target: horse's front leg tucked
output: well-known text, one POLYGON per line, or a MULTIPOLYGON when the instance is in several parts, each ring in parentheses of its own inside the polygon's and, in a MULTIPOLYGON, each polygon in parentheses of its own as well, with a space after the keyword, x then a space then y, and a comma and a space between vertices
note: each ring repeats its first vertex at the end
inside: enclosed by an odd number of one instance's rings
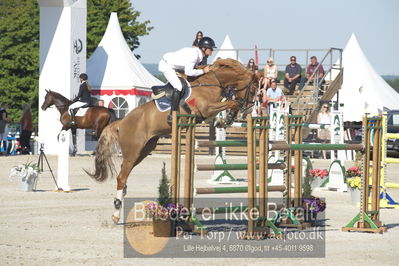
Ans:
POLYGON ((59 141, 59 137, 61 133, 64 129, 66 131, 70 128, 63 126, 60 131, 58 135, 57 136, 57 141, 59 141))
POLYGON ((239 103, 235 101, 231 100, 227 100, 229 101, 213 103, 208 103, 207 101, 203 101, 206 103, 202 106, 197 106, 197 107, 200 111, 203 117, 207 118, 212 117, 219 113, 220 112, 225 110, 230 109, 233 111, 238 112, 239 110, 239 103))
POLYGON ((209 103, 205 106, 203 106, 199 108, 202 115, 202 116, 206 118, 213 117, 222 111, 230 109, 229 110, 228 115, 226 119, 220 118, 218 117, 215 122, 215 126, 218 127, 226 127, 232 123, 239 110, 239 104, 237 101, 229 100, 228 101, 222 102, 213 103, 209 103))

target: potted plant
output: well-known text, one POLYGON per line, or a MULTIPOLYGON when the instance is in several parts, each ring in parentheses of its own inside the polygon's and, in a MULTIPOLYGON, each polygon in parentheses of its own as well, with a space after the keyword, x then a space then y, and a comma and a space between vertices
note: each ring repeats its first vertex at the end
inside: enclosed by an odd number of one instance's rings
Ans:
POLYGON ((348 186, 348 190, 350 191, 351 195, 352 206, 353 205, 357 205, 358 202, 360 202, 360 192, 362 180, 361 179, 361 174, 360 170, 356 167, 352 167, 347 170, 345 174, 348 186))
MULTIPOLYGON (((325 201, 319 198, 312 195, 312 188, 311 184, 316 175, 311 171, 309 167, 307 167, 305 172, 306 172, 304 180, 303 188, 303 192, 302 207, 304 211, 304 217, 306 222, 311 222, 309 223, 314 224, 316 222, 317 218, 317 214, 324 211, 326 207, 326 205, 325 201)), ((322 176, 323 179, 328 173, 328 170, 326 175, 324 171, 320 174, 317 176, 322 176)))
POLYGON ((10 171, 9 177, 11 178, 16 177, 19 181, 19 189, 22 191, 29 192, 33 191, 33 189, 38 179, 39 169, 37 165, 31 162, 23 164, 21 164, 12 168, 10 171))
POLYGON ((312 188, 321 187, 319 186, 323 183, 323 179, 329 174, 328 170, 324 169, 319 169, 315 168, 310 171, 310 180, 312 188))
POLYGON ((153 219, 153 232, 155 237, 168 237, 175 236, 175 223, 179 213, 179 207, 171 203, 170 188, 169 182, 166 173, 165 166, 163 162, 162 175, 158 189, 159 195, 157 202, 151 202, 147 203, 145 207, 146 216, 153 219))

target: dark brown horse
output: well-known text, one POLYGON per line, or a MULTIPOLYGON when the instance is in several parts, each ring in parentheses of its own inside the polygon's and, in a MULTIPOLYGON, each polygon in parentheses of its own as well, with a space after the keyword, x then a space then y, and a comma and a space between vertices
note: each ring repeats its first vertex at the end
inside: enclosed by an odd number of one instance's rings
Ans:
MULTIPOLYGON (((168 112, 159 112, 154 102, 155 101, 151 101, 136 108, 121 120, 117 121, 106 127, 100 138, 96 148, 95 171, 93 174, 88 173, 91 177, 100 182, 105 180, 114 173, 113 155, 116 151, 116 145, 120 147, 122 153, 123 159, 120 172, 117 178, 117 195, 114 203, 116 210, 112 217, 115 224, 119 221, 121 206, 123 198, 126 193, 126 187, 127 179, 132 169, 144 159, 155 147, 160 136, 171 133, 171 127, 167 122, 167 118, 168 112)), ((188 100, 192 113, 194 113, 199 117, 205 119, 212 118, 220 112, 224 110, 229 109, 234 111, 243 110, 252 106, 252 101, 258 85, 258 76, 247 70, 240 62, 230 59, 219 59, 211 68, 210 72, 194 79, 189 79, 192 90, 191 96, 188 100), (222 93, 225 89, 232 86, 236 88, 236 100, 231 100, 223 101, 222 93)), ((185 111, 181 108, 180 113, 185 111)))
POLYGON ((71 101, 60 94, 56 92, 50 90, 46 90, 45 100, 41 107, 43 111, 52 106, 53 105, 56 107, 60 114, 60 121, 63 127, 62 127, 61 131, 71 129, 73 134, 74 154, 76 153, 76 128, 85 129, 92 129, 96 131, 97 138, 99 138, 104 128, 109 124, 116 120, 116 116, 114 110, 109 108, 101 107, 90 107, 87 111, 84 116, 76 116, 76 125, 71 127, 71 117, 68 111, 68 106, 73 103, 71 101))

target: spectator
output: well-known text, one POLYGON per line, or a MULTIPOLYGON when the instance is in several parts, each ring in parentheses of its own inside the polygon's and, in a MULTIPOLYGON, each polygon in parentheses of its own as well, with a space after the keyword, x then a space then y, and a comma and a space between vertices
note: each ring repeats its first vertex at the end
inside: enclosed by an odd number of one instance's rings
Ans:
MULTIPOLYGON (((196 35, 195 41, 194 39, 192 46, 195 47, 199 48, 197 47, 199 47, 199 43, 202 38, 203 38, 203 34, 202 31, 198 31, 196 35)), ((205 65, 207 65, 207 61, 208 57, 209 56, 205 55, 200 63, 198 63, 198 66, 205 65)))
POLYGON ((97 105, 100 107, 104 107, 104 100, 100 99, 99 101, 98 99, 97 105))
POLYGON ((313 76, 311 81, 309 82, 312 83, 316 82, 318 87, 321 85, 321 81, 324 75, 324 70, 322 65, 320 63, 320 67, 316 70, 316 69, 319 64, 317 61, 317 60, 316 56, 312 56, 311 59, 311 63, 307 68, 306 74, 304 78, 301 81, 300 91, 301 90, 302 90, 305 84, 310 78, 315 71, 316 71, 315 75, 313 76))
POLYGON ((300 82, 301 78, 301 72, 302 70, 300 65, 296 63, 296 57, 291 55, 290 60, 290 64, 286 66, 285 72, 284 87, 289 90, 289 94, 293 94, 295 90, 296 85, 300 82))
POLYGON ((23 115, 20 122, 21 124, 21 131, 20 142, 22 150, 22 154, 30 154, 31 150, 30 143, 30 138, 33 131, 32 118, 31 107, 28 103, 23 106, 23 115))
POLYGON ((260 86, 259 87, 259 88, 256 95, 255 102, 255 107, 258 115, 260 116, 265 115, 267 114, 266 109, 267 104, 266 97, 266 90, 260 86))
POLYGON ((8 109, 8 104, 6 103, 2 103, 0 110, 0 148, 2 145, 4 153, 5 155, 7 152, 7 139, 9 131, 9 128, 7 124, 11 122, 9 118, 8 119, 7 107, 8 109))
MULTIPOLYGON (((317 119, 317 123, 320 124, 330 124, 331 122, 331 118, 328 104, 324 104, 323 103, 322 108, 319 113, 317 119)), ((324 143, 327 143, 330 139, 330 130, 328 129, 318 129, 318 130, 317 134, 319 139, 324 143)), ((327 159, 326 152, 324 149, 322 152, 323 159, 327 159)))
POLYGON ((196 37, 194 41, 193 42, 192 46, 194 47, 198 47, 200 39, 201 40, 203 36, 203 35, 202 31, 198 31, 196 35, 196 37))
POLYGON ((263 78, 264 89, 272 87, 271 86, 271 82, 273 81, 277 81, 278 71, 277 67, 274 63, 273 58, 268 58, 267 63, 267 64, 264 69, 264 80, 263 78))
POLYGON ((255 73, 258 73, 258 69, 256 65, 255 66, 255 62, 254 59, 251 58, 248 62, 246 69, 247 69, 255 73))
POLYGON ((271 87, 266 91, 266 97, 265 97, 268 103, 274 103, 279 101, 283 101, 284 95, 281 89, 277 87, 277 85, 276 81, 272 81, 271 83, 271 87))

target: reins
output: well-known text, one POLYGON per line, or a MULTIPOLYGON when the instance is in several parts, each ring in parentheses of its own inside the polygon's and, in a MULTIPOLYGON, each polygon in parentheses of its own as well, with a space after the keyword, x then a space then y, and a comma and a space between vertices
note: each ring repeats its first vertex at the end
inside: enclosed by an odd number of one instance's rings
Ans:
MULTIPOLYGON (((253 74, 252 78, 243 88, 234 90, 237 92, 244 90, 246 90, 245 93, 244 98, 240 98, 235 101, 238 101, 241 107, 240 109, 242 113, 243 112, 250 108, 246 106, 249 104, 254 102, 249 101, 250 91, 249 87, 250 88, 253 83, 255 79, 256 74, 253 74)), ((191 86, 192 88, 197 87, 211 87, 209 86, 217 87, 221 88, 224 92, 227 88, 223 86, 218 77, 215 71, 212 71, 215 77, 219 84, 203 84, 199 82, 198 84, 195 84, 191 86)), ((253 97, 255 94, 254 92, 253 97)))

